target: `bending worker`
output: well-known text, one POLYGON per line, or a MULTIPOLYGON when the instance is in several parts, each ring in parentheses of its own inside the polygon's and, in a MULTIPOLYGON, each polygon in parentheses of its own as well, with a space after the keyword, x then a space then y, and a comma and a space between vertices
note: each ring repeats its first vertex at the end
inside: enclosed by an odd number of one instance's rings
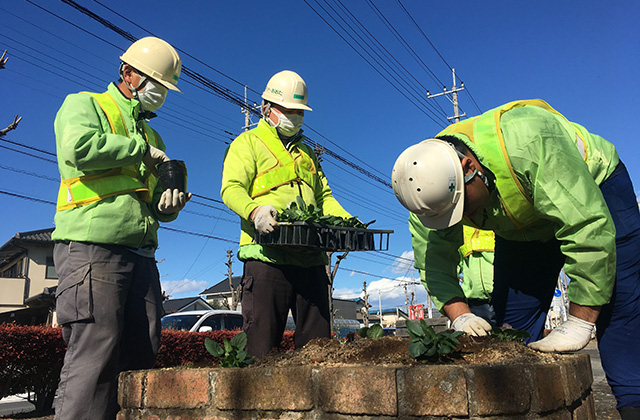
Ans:
POLYGON ((456 279, 456 266, 459 260, 458 249, 463 243, 463 223, 496 232, 493 302, 498 326, 505 323, 531 334, 530 347, 540 351, 561 352, 577 351, 587 345, 595 325, 602 363, 623 419, 639 418, 640 408, 640 316, 640 216, 631 180, 613 145, 604 139, 569 121, 540 99, 513 102, 448 127, 436 137, 410 147, 401 154, 394 167, 393 184, 397 199, 427 227, 425 260, 427 288, 439 306, 453 322, 456 329, 475 335, 486 335, 491 325, 470 312, 456 279), (570 304, 568 320, 543 339, 544 321, 553 296, 558 274, 562 267, 571 281, 568 290, 570 304))
MULTIPOLYGON (((462 277, 459 282, 465 300, 471 312, 495 326, 495 313, 491 301, 491 294, 493 290, 493 269, 495 242, 494 232, 463 225, 464 243, 458 250, 459 254, 458 277, 462 277)), ((426 279, 425 254, 429 229, 424 226, 415 214, 410 213, 409 220, 409 229, 411 233, 414 253, 414 265, 419 271, 422 282, 427 288, 426 279)), ((431 296, 432 302, 437 300, 436 296, 431 296)))
POLYGON ((54 260, 59 279, 56 295, 57 316, 67 347, 59 384, 55 419, 115 419, 117 411, 117 376, 122 370, 153 368, 160 342, 162 307, 161 289, 154 253, 158 245, 157 224, 174 220, 188 199, 182 191, 168 189, 164 192, 156 179, 156 165, 168 160, 162 138, 144 121, 163 104, 168 90, 178 91, 177 84, 181 69, 181 59, 171 45, 158 38, 148 37, 134 42, 121 57, 118 82, 111 83, 104 93, 83 92, 67 96, 55 119, 58 165, 62 181, 58 197, 54 233, 54 260))
POLYGON ((224 163, 221 196, 225 204, 241 217, 241 235, 238 257, 244 264, 242 287, 242 310, 248 342, 246 351, 255 356, 262 356, 280 344, 290 308, 296 325, 294 341, 296 347, 304 346, 311 338, 329 337, 331 331, 329 312, 329 280, 324 267, 328 262, 326 252, 293 250, 275 246, 261 246, 254 241, 254 232, 264 235, 276 229, 276 214, 299 196, 309 205, 321 208, 324 214, 346 217, 350 217, 333 196, 314 151, 303 143, 302 127, 305 111, 310 111, 306 84, 299 75, 291 71, 283 71, 276 74, 269 80, 262 96, 262 118, 256 127, 239 135, 228 148, 224 163))

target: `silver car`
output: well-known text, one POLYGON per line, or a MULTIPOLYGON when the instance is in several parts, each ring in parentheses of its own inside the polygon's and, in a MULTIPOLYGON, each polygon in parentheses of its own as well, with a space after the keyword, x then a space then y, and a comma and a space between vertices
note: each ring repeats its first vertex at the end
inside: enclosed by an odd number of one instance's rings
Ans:
POLYGON ((183 331, 200 332, 204 332, 216 330, 227 330, 242 329, 243 321, 242 315, 240 311, 224 310, 198 310, 194 311, 177 312, 165 316, 161 319, 162 329, 170 329, 183 331))

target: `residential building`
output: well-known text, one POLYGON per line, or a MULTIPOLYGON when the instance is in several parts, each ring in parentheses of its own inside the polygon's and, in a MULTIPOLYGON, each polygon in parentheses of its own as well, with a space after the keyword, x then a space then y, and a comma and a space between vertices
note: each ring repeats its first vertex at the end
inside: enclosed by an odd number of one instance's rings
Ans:
POLYGON ((179 312, 191 311, 198 310, 211 310, 215 308, 208 303, 201 297, 189 297, 187 298, 168 299, 163 302, 163 307, 165 314, 169 314, 179 312))
POLYGON ((53 248, 54 244, 50 237, 54 228, 17 233, 0 247, 0 322, 13 322, 30 325, 43 324, 50 324, 54 322, 55 292, 58 282, 58 277, 53 262, 53 248))

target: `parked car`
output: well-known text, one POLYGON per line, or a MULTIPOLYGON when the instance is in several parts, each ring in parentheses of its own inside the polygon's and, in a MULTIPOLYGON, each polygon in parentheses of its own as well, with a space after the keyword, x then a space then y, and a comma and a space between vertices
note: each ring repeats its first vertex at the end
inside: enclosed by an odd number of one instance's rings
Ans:
MULTIPOLYGON (((351 333, 356 333, 361 326, 360 322, 354 319, 350 319, 336 318, 334 320, 333 331, 340 337, 345 337, 351 333)), ((295 324, 292 316, 288 316, 286 327, 285 330, 291 330, 295 331, 295 324)))
POLYGON ((215 330, 228 330, 241 329, 243 325, 243 319, 240 311, 222 310, 198 310, 194 311, 177 312, 165 316, 161 319, 162 329, 170 329, 183 331, 200 332, 205 332, 215 330))

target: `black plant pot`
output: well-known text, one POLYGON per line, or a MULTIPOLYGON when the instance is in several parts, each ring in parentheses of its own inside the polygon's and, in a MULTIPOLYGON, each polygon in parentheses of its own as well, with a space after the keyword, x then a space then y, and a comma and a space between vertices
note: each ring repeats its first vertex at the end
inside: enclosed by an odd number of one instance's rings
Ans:
POLYGON ((177 189, 181 192, 186 192, 187 184, 187 171, 185 163, 180 160, 170 160, 170 161, 162 163, 157 166, 160 184, 164 190, 171 189, 177 189))

